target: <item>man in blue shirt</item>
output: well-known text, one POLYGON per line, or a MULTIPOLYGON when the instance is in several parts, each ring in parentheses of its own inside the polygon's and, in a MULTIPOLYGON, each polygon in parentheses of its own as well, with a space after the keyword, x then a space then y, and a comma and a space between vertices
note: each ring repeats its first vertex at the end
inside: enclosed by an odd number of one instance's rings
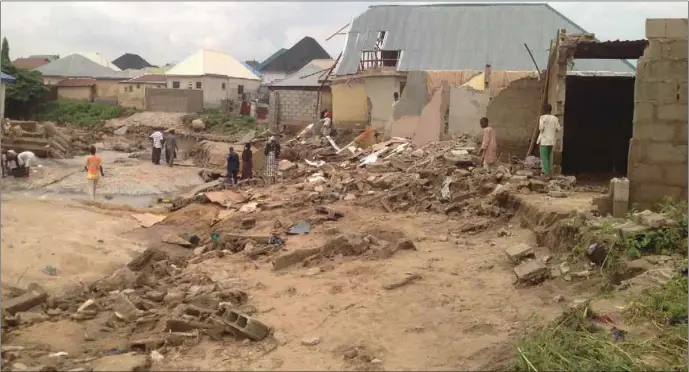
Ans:
POLYGON ((227 158, 227 180, 229 184, 234 185, 237 183, 237 177, 240 165, 240 160, 238 154, 235 152, 233 147, 229 147, 229 152, 227 158))

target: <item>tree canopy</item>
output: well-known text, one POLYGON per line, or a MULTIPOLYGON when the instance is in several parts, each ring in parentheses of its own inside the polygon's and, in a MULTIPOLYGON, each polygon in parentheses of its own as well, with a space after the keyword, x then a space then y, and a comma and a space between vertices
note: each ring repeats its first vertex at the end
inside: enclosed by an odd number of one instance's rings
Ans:
POLYGON ((40 72, 21 69, 16 68, 11 61, 9 54, 10 49, 7 39, 3 37, 2 44, 2 49, 0 53, 0 62, 2 71, 16 78, 16 82, 6 85, 5 104, 5 116, 14 118, 27 119, 33 115, 43 101, 48 90, 43 83, 42 76, 40 72))

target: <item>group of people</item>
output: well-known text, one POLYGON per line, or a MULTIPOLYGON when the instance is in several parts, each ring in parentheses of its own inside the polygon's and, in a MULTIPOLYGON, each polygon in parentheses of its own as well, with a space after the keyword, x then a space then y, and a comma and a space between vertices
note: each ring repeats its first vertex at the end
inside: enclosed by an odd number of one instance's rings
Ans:
POLYGON ((156 165, 160 164, 162 152, 164 148, 165 160, 169 167, 172 166, 177 155, 178 148, 174 129, 170 129, 166 135, 157 130, 148 137, 152 139, 152 163, 156 165))
MULTIPOLYGON (((268 142, 264 148, 265 164, 265 174, 267 181, 273 183, 276 179, 278 168, 278 163, 280 156, 281 147, 275 136, 271 136, 268 142)), ((227 180, 228 184, 235 185, 239 182, 240 160, 239 155, 235 152, 234 147, 230 146, 226 164, 227 180)), ((241 180, 247 180, 253 178, 253 160, 252 143, 248 141, 245 145, 241 155, 241 180)))
MULTIPOLYGON (((543 176, 548 177, 552 177, 552 152, 557 140, 557 133, 562 130, 561 126, 557 117, 552 114, 552 106, 546 103, 542 108, 542 114, 539 118, 539 134, 536 142, 539 146, 541 170, 543 176)), ((499 157, 497 143, 497 137, 495 129, 489 125, 489 121, 487 117, 482 117, 479 122, 483 132, 482 144, 478 154, 481 158, 481 163, 485 169, 492 169, 497 163, 499 157)))
POLYGON ((4 177, 11 174, 17 177, 28 177, 30 174, 30 167, 37 165, 37 160, 35 154, 30 151, 25 151, 17 153, 13 150, 2 149, 2 176, 4 177), (14 162, 15 166, 14 168, 9 167, 11 162, 14 162))

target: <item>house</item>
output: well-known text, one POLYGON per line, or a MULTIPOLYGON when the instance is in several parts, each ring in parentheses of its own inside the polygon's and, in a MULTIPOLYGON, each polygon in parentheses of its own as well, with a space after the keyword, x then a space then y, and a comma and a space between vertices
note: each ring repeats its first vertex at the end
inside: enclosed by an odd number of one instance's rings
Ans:
POLYGON ((19 69, 32 70, 51 62, 48 58, 18 58, 11 62, 15 67, 19 69))
POLYGON ((98 64, 102 66, 107 67, 115 71, 120 71, 121 69, 100 55, 100 53, 96 52, 79 52, 75 53, 81 55, 98 64))
POLYGON ((119 104, 120 106, 131 107, 141 110, 146 108, 145 102, 147 89, 152 88, 166 88, 167 84, 165 75, 161 74, 145 74, 134 78, 122 81, 119 83, 120 87, 119 104))
POLYGON ((95 99, 116 101, 120 92, 119 82, 142 74, 144 72, 135 70, 119 71, 115 71, 107 67, 103 66, 80 54, 72 54, 34 69, 42 73, 44 84, 57 86, 59 83, 68 78, 90 78, 95 79, 96 88, 95 99))
POLYGON ((296 72, 310 62, 317 59, 330 59, 332 58, 322 47, 316 40, 310 37, 305 37, 288 49, 281 49, 272 55, 258 66, 257 70, 263 74, 263 79, 264 83, 271 83, 284 78, 296 72))
POLYGON ((278 82, 268 85, 270 91, 269 108, 269 124, 273 127, 281 127, 295 125, 306 125, 321 119, 319 114, 323 109, 332 110, 332 98, 328 84, 323 85, 320 81, 325 77, 336 61, 329 59, 318 59, 310 62, 295 73, 278 82))
POLYGON ((151 67, 157 67, 152 65, 147 61, 138 55, 130 53, 125 53, 113 61, 111 63, 121 70, 125 70, 132 69, 138 70, 145 69, 151 67))
POLYGON ((0 120, 4 119, 5 107, 5 88, 6 84, 10 83, 14 83, 16 79, 12 76, 0 71, 0 120))
POLYGON ((256 60, 251 60, 249 61, 244 61, 244 64, 247 65, 253 69, 256 69, 260 64, 260 62, 256 60))
MULTIPOLYGON (((533 72, 536 68, 529 51, 541 69, 545 68, 551 40, 557 37, 558 30, 566 29, 574 33, 585 33, 583 29, 547 4, 528 3, 524 4, 506 3, 409 5, 389 5, 371 6, 353 20, 346 36, 344 48, 331 85, 333 97, 333 120, 336 125, 370 124, 380 129, 391 119, 394 92, 402 95, 408 74, 412 72, 445 72, 442 76, 430 75, 437 78, 446 79, 450 86, 464 84, 467 80, 458 78, 462 73, 477 74, 489 69, 494 75, 503 72, 533 72)), ((636 69, 625 60, 577 60, 574 66, 574 70, 632 72, 636 69)), ((522 117, 506 118, 508 125, 521 121, 531 124, 531 113, 522 117)), ((530 136, 527 130, 522 130, 525 136, 530 136)))
POLYGON ((57 98, 60 100, 79 100, 92 102, 96 97, 96 79, 92 78, 67 78, 56 83, 57 91, 57 98))
POLYGON ((33 59, 46 59, 50 62, 52 62, 60 58, 60 56, 58 55, 30 55, 30 56, 26 58, 33 59))
POLYGON ((206 108, 217 108, 222 106, 224 102, 247 100, 250 95, 255 95, 261 83, 261 79, 247 67, 228 54, 212 50, 202 49, 188 57, 165 73, 168 89, 180 89, 201 90, 203 94, 203 103, 206 108))

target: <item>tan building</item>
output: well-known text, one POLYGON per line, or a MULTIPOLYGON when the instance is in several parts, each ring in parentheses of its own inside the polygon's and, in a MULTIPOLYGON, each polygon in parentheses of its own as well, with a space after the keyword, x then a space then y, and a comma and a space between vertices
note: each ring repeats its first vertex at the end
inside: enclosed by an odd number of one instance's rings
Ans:
POLYGON ((57 88, 57 98, 60 100, 79 100, 92 102, 96 96, 96 80, 92 78, 68 78, 60 81, 56 84, 57 88))
POLYGON ((141 110, 145 109, 146 96, 146 92, 148 89, 159 88, 165 88, 167 83, 165 75, 159 74, 147 74, 132 79, 119 82, 119 98, 118 96, 119 105, 126 107, 132 107, 141 110))

